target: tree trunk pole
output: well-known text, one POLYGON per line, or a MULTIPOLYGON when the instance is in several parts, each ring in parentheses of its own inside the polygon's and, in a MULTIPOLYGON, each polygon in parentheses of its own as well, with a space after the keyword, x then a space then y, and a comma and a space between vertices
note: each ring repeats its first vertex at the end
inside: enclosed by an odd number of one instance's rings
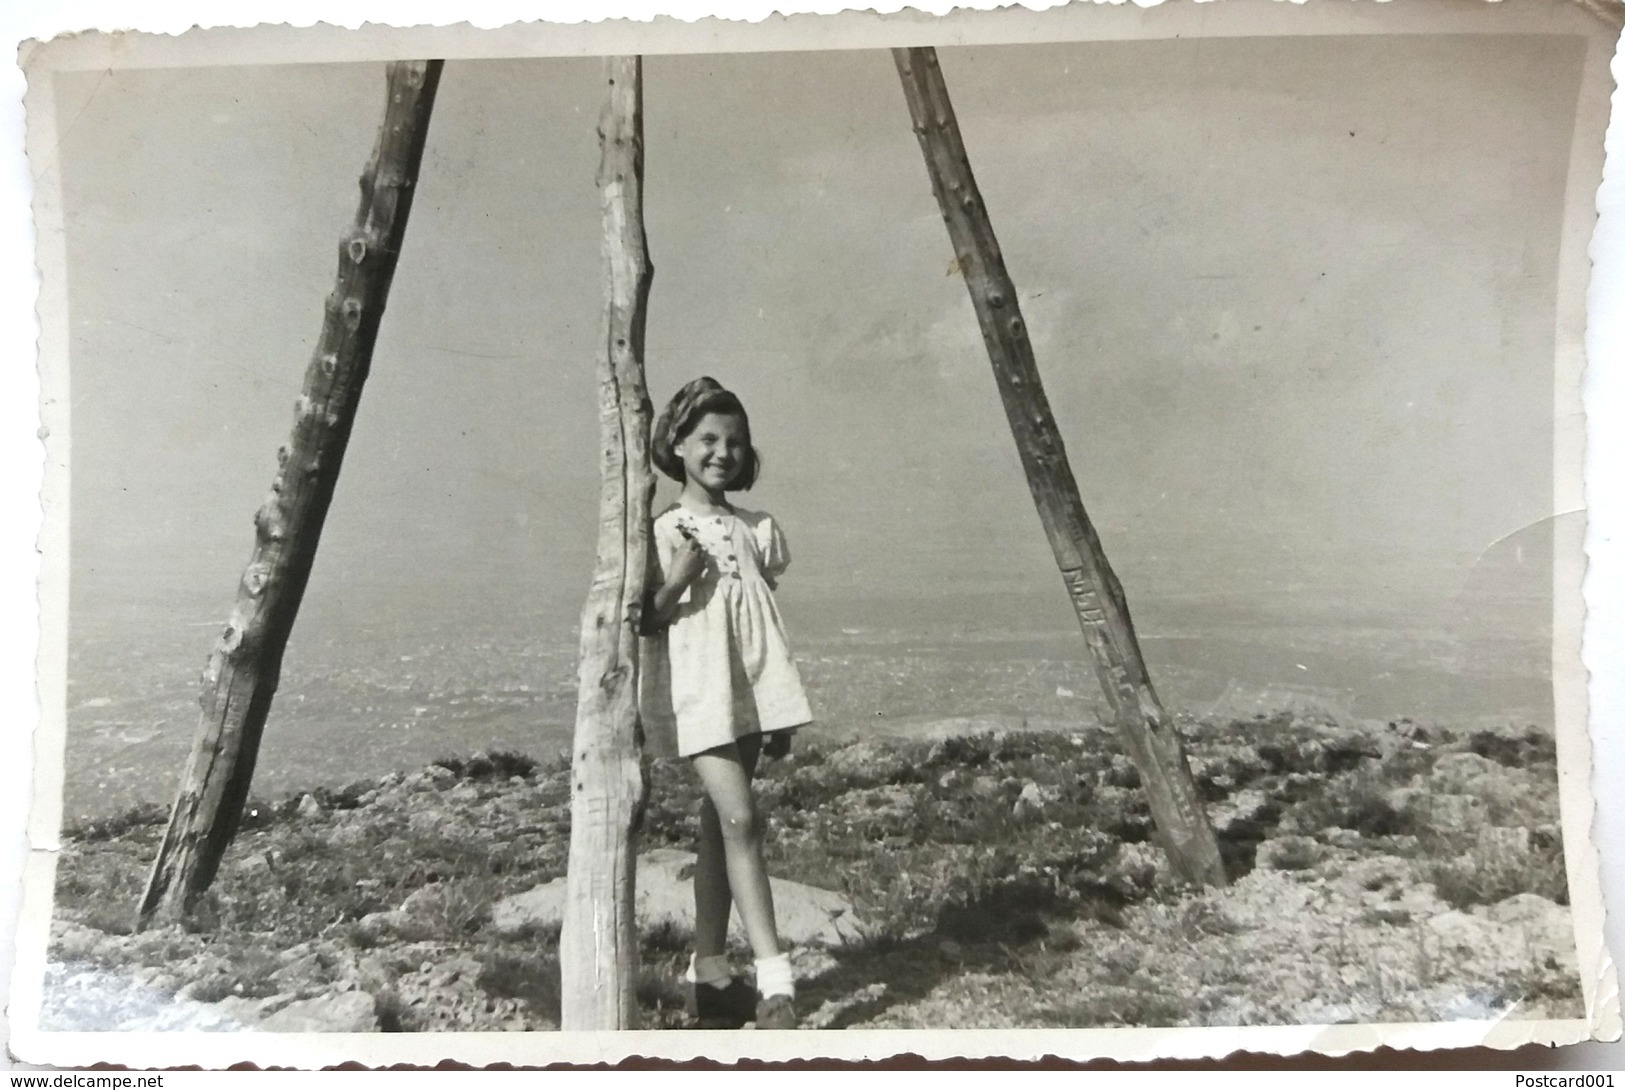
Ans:
POLYGON ((278 453, 279 467, 267 498, 255 515, 255 547, 238 588, 236 604, 203 672, 198 734, 138 911, 138 926, 185 915, 211 882, 240 821, 288 638, 304 594, 370 363, 406 226, 442 61, 413 61, 387 65, 388 100, 372 156, 360 179, 361 199, 354 224, 341 241, 336 286, 327 299, 319 342, 308 366, 290 440, 278 453))
POLYGON ((1127 602, 1085 510, 1041 382, 1015 290, 976 185, 934 48, 893 50, 913 123, 964 279, 973 302, 1008 419, 1037 508, 1125 748, 1139 770, 1160 839, 1177 873, 1203 885, 1222 886, 1226 881, 1217 842, 1191 778, 1181 743, 1151 684, 1132 625, 1127 602))
POLYGON ((607 301, 598 371, 602 484, 596 570, 582 616, 578 707, 574 741, 567 895, 560 942, 562 1030, 613 1030, 635 1028, 638 951, 634 909, 636 841, 648 791, 638 704, 638 630, 647 579, 654 484, 649 448, 651 411, 643 367, 646 306, 652 275, 643 226, 643 153, 641 57, 625 56, 606 60, 609 95, 601 119, 600 186, 607 301))

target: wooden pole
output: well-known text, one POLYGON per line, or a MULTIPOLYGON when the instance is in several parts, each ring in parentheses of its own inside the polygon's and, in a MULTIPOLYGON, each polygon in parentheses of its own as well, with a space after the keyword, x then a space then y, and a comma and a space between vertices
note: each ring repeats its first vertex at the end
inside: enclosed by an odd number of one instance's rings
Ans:
POLYGON ((239 823, 289 635, 302 600, 353 423, 405 231, 442 61, 395 62, 387 66, 388 99, 372 156, 360 179, 361 199, 354 224, 341 240, 336 286, 327 299, 320 339, 306 371, 290 441, 278 451, 279 467, 266 500, 255 515, 255 547, 238 588, 237 602, 203 673, 198 734, 138 911, 138 926, 185 915, 210 883, 239 823))
POLYGON ((1108 562, 1083 504, 1041 382, 1015 291, 975 181, 934 49, 914 48, 893 51, 917 135, 942 213, 982 330, 1001 397, 1035 503, 1125 747, 1140 773, 1160 839, 1178 873, 1198 883, 1222 887, 1226 880, 1215 837, 1193 783, 1181 743, 1152 686, 1136 638, 1124 593, 1108 562))
POLYGON ((607 302, 598 366, 602 485, 596 571, 582 617, 578 705, 573 758, 571 826, 567 895, 560 944, 562 1029, 606 1030, 635 1028, 638 951, 634 910, 636 841, 648 790, 638 706, 638 630, 647 579, 654 484, 649 448, 651 411, 643 370, 646 306, 652 275, 643 226, 643 156, 641 58, 629 55, 606 60, 609 93, 600 124, 601 164, 599 173, 607 302))

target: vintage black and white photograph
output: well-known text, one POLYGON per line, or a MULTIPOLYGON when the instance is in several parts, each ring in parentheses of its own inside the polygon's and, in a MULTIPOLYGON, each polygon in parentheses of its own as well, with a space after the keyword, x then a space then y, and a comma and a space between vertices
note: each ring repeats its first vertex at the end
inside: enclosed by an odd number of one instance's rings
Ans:
POLYGON ((253 33, 47 42, 25 58, 40 232, 48 468, 36 834, 58 838, 31 873, 35 955, 19 957, 12 1026, 44 1060, 66 1045, 169 1058, 203 1032, 221 1057, 355 1053, 415 1058, 569 1058, 573 1031, 798 1030, 767 1036, 637 1035, 642 1055, 843 1055, 840 1030, 963 1032, 877 1038, 926 1054, 1005 1054, 1031 1030, 1052 1054, 1136 1056, 1274 1049, 1272 1030, 1359 1027, 1361 1047, 1565 1043, 1618 1031, 1617 983, 1601 942, 1581 635, 1584 284, 1620 8, 1547 0, 1409 10, 1173 1, 1150 10, 970 13, 952 20, 857 20, 865 39, 785 28, 535 28, 529 37, 289 30, 256 55, 253 33))

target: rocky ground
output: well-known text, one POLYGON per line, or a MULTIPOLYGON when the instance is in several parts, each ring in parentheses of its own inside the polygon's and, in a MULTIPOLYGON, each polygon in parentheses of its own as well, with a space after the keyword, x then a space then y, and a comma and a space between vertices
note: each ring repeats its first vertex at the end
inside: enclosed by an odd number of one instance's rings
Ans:
MULTIPOLYGON (((1403 723, 1342 726, 1306 715, 1180 724, 1233 880, 1226 890, 1196 891, 1173 881, 1154 845, 1137 774, 1108 733, 1031 730, 910 740, 804 741, 791 760, 766 767, 761 782, 780 919, 795 952, 805 1024, 814 1027, 1160 1026, 1560 1017, 1582 1015, 1557 816, 1555 754, 1550 735, 1530 729, 1447 733, 1403 723)), ((153 807, 69 831, 61 856, 44 1025, 52 1029, 539 1030, 558 1026, 558 910, 568 837, 568 769, 509 754, 480 755, 251 807, 207 902, 191 925, 131 933, 131 915, 162 829, 153 807)), ((638 994, 649 1025, 679 1028, 689 925, 687 867, 698 788, 681 765, 656 765, 639 875, 644 954, 638 994)))

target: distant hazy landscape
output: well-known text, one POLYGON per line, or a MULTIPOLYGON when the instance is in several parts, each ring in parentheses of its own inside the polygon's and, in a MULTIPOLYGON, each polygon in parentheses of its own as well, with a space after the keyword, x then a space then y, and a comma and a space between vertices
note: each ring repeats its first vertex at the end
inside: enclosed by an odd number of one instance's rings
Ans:
MULTIPOLYGON (((414 767, 441 756, 504 748, 548 759, 566 746, 574 719, 576 604, 565 593, 467 583, 409 588, 359 585, 312 598, 295 629, 259 762, 255 792, 268 795, 414 767)), ((1549 597, 1528 577, 1440 585, 1393 600, 1391 588, 1291 586, 1231 593, 1139 594, 1131 602, 1154 680, 1172 709, 1201 716, 1311 709, 1345 720, 1399 718, 1453 725, 1551 725, 1549 597)), ((1061 588, 938 591, 908 597, 810 592, 788 581, 782 602, 820 724, 842 734, 904 720, 975 716, 1023 719, 1059 729, 1095 720, 1098 690, 1061 588)), ((66 815, 68 821, 170 798, 195 728, 197 679, 231 598, 231 586, 179 594, 113 598, 88 583, 73 618, 69 665, 66 815)))

